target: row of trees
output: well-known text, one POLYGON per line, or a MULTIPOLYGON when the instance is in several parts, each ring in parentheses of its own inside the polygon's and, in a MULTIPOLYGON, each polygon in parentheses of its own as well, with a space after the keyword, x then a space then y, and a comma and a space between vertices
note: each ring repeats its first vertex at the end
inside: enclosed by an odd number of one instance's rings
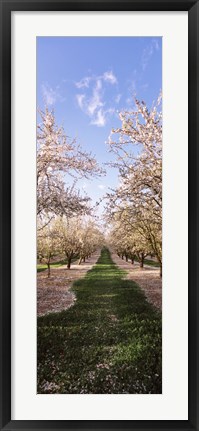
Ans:
POLYGON ((75 139, 70 139, 65 133, 63 128, 56 125, 54 113, 46 108, 45 112, 39 111, 41 121, 38 126, 37 141, 37 214, 38 220, 37 224, 38 228, 37 239, 37 252, 40 262, 45 262, 48 267, 48 276, 50 276, 50 264, 55 256, 64 256, 68 263, 68 268, 70 269, 72 259, 78 255, 81 261, 94 252, 101 242, 102 237, 97 226, 91 218, 92 210, 90 199, 86 194, 82 195, 76 186, 77 182, 80 178, 90 178, 102 175, 104 173, 91 153, 84 152, 75 139))
MULTIPOLYGON (((115 155, 112 165, 119 170, 119 184, 117 188, 107 195, 106 219, 110 225, 109 242, 119 255, 129 258, 134 262, 135 256, 143 267, 144 258, 149 254, 155 255, 160 265, 160 273, 162 273, 162 128, 161 95, 149 111, 144 102, 135 100, 135 110, 120 112, 121 127, 113 129, 109 141, 109 149, 115 155)), ((63 128, 56 125, 54 113, 47 110, 40 113, 42 122, 38 125, 37 148, 37 198, 38 220, 38 253, 41 259, 45 258, 48 263, 56 253, 65 254, 70 269, 71 260, 77 253, 80 257, 80 261, 92 252, 102 241, 102 236, 94 222, 88 218, 92 212, 90 200, 86 195, 82 196, 76 186, 78 179, 95 177, 104 173, 92 155, 83 151, 75 140, 69 139, 64 132, 63 128)))
POLYGON ((144 258, 149 254, 153 254, 157 259, 160 265, 160 275, 162 275, 162 129, 161 94, 156 103, 149 111, 145 103, 135 100, 135 108, 132 112, 127 111, 120 113, 121 127, 113 130, 109 140, 110 149, 116 156, 116 161, 112 164, 119 169, 120 177, 120 182, 119 187, 107 195, 106 217, 111 225, 111 230, 109 236, 110 243, 115 249, 119 255, 124 255, 134 261, 135 255, 143 266, 144 258))
POLYGON ((38 232, 38 237, 37 252, 39 261, 46 264, 48 268, 48 278, 50 275, 50 265, 55 257, 63 258, 67 260, 67 268, 70 270, 72 259, 78 256, 79 260, 79 264, 87 258, 101 246, 103 242, 103 236, 97 226, 91 218, 75 217, 67 218, 65 215, 54 219, 38 232))

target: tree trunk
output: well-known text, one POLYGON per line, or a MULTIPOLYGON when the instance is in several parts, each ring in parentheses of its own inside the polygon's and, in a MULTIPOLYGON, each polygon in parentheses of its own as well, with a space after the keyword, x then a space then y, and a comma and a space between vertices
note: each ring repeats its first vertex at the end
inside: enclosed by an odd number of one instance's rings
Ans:
POLYGON ((141 253, 140 266, 140 268, 143 268, 144 264, 144 253, 141 253))
POLYGON ((50 276, 50 262, 47 262, 48 272, 48 279, 50 276))
POLYGON ((160 278, 162 278, 162 263, 160 263, 160 278))
POLYGON ((135 257, 131 258, 131 263, 134 264, 134 258, 135 257))
POLYGON ((70 257, 68 257, 67 268, 68 269, 70 269, 71 265, 71 262, 72 258, 70 257))
POLYGON ((122 255, 121 257, 123 261, 124 256, 122 255))
POLYGON ((82 261, 82 257, 80 257, 78 264, 80 265, 82 261))
POLYGON ((128 261, 128 255, 125 255, 126 261, 127 263, 128 261))
POLYGON ((83 261, 85 264, 86 259, 84 256, 83 261))

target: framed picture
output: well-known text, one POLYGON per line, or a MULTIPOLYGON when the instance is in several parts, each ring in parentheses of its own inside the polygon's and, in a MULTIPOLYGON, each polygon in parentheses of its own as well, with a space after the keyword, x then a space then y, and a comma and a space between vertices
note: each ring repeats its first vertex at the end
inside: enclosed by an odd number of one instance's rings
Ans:
POLYGON ((72 429, 198 429, 197 410, 198 405, 197 272, 197 244, 198 214, 197 210, 198 162, 197 142, 198 130, 198 1, 141 1, 116 2, 40 1, 26 2, 1 0, 1 58, 2 62, 1 99, 1 267, 1 430, 72 429))

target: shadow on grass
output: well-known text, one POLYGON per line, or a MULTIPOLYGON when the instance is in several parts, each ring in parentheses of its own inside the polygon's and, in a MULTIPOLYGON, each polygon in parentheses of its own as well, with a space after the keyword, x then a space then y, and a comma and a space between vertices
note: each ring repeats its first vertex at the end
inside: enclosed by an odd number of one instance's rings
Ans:
POLYGON ((104 248, 97 264, 89 271, 84 278, 77 281, 73 284, 73 290, 77 298, 75 305, 71 308, 60 313, 51 314, 38 318, 38 393, 133 393, 137 394, 156 393, 161 393, 161 314, 149 304, 139 286, 131 280, 125 280, 126 271, 120 269, 113 263, 108 250, 104 248))

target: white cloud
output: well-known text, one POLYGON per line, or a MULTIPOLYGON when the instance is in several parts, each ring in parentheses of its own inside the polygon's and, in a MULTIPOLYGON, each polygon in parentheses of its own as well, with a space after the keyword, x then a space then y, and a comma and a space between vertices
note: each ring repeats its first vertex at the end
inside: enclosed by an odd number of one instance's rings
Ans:
POLYGON ((157 52, 160 48, 159 45, 159 43, 158 39, 153 39, 152 43, 154 44, 154 47, 157 52))
POLYGON ((105 185, 101 184, 99 184, 98 187, 99 189, 103 190, 107 187, 105 185))
POLYGON ((154 52, 159 50, 159 43, 157 39, 152 39, 151 43, 143 50, 141 62, 142 66, 142 70, 144 71, 148 65, 152 56, 154 53, 154 52))
POLYGON ((59 87, 58 85, 55 90, 47 84, 42 84, 41 88, 42 92, 43 100, 44 98, 44 103, 49 106, 54 105, 58 100, 62 101, 66 100, 65 99, 61 97, 58 91, 59 87))
POLYGON ((83 88, 89 88, 91 81, 95 81, 102 80, 107 82, 111 84, 115 84, 117 83, 117 79, 113 72, 111 71, 107 71, 103 73, 103 75, 96 76, 94 75, 83 77, 80 81, 76 82, 75 81, 75 86, 80 89, 83 88))
POLYGON ((120 102, 122 95, 123 94, 117 94, 116 99, 115 97, 115 102, 118 104, 120 102))
POLYGON ((92 125, 97 125, 95 126, 101 127, 105 126, 106 122, 106 118, 105 111, 104 113, 101 109, 99 110, 98 110, 96 115, 94 119, 91 122, 92 125))
POLYGON ((79 107, 83 110, 84 106, 85 94, 77 94, 76 96, 77 102, 79 107))
POLYGON ((115 112, 115 108, 110 108, 106 110, 105 113, 106 114, 111 114, 111 115, 115 112))
POLYGON ((102 84, 100 79, 99 78, 96 82, 96 84, 93 90, 92 96, 89 100, 87 108, 88 112, 88 114, 92 116, 98 108, 102 107, 104 105, 102 102, 101 98, 101 94, 102 84))
POLYGON ((112 71, 107 71, 103 74, 103 78, 105 82, 106 81, 112 84, 116 84, 117 83, 117 79, 115 75, 114 75, 112 71))
POLYGON ((144 71, 148 65, 148 64, 153 53, 153 46, 151 45, 149 46, 143 50, 142 59, 142 70, 144 71))
MULTIPOLYGON (((105 86, 103 89, 103 83, 106 82, 112 85, 117 82, 117 79, 111 70, 103 73, 103 75, 93 76, 88 76, 84 78, 80 81, 75 83, 76 87, 80 89, 84 89, 85 92, 76 94, 77 103, 81 110, 91 119, 90 124, 95 125, 101 127, 105 126, 108 116, 112 114, 115 110, 111 107, 107 106, 110 103, 104 98, 105 86), (104 108, 106 104, 106 108, 104 108)), ((121 95, 117 95, 118 104, 120 99, 121 95)))
POLYGON ((100 109, 98 110, 95 116, 91 122, 90 124, 95 125, 99 127, 103 127, 107 123, 108 117, 114 113, 115 111, 115 109, 114 108, 110 108, 106 110, 100 109))
POLYGON ((91 77, 86 77, 80 80, 80 81, 75 83, 76 87, 79 88, 88 88, 91 80, 93 78, 91 77))

